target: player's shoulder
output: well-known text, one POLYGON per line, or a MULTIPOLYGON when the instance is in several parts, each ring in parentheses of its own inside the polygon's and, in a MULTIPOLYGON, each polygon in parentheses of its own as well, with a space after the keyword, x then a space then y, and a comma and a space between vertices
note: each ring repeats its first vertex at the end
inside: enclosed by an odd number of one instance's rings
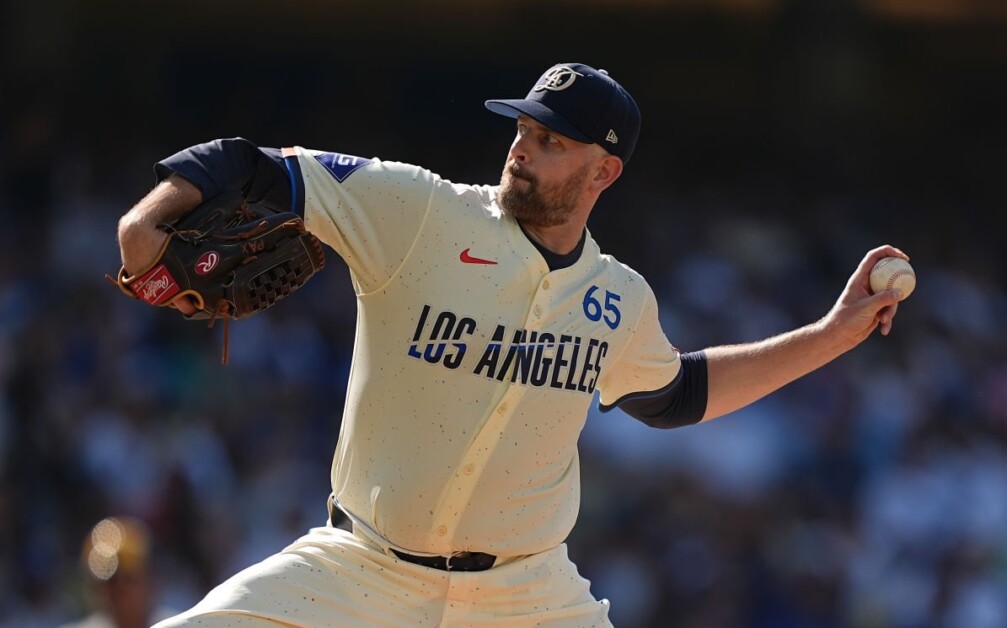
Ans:
POLYGON ((588 232, 588 237, 585 249, 585 253, 593 255, 595 259, 596 272, 608 275, 611 281, 617 282, 626 285, 629 289, 649 290, 650 287, 643 275, 627 264, 620 261, 613 255, 603 252, 588 232))
POLYGON ((422 180, 431 181, 440 180, 439 176, 428 169, 412 164, 392 160, 388 160, 375 156, 367 157, 339 152, 319 150, 301 147, 283 148, 283 156, 297 155, 303 167, 306 162, 319 172, 325 172, 341 184, 347 183, 352 179, 384 179, 390 182, 409 180, 422 180), (360 173, 364 176, 354 176, 360 173))
POLYGON ((479 206, 488 215, 502 219, 503 215, 498 206, 497 199, 499 185, 471 184, 461 184, 445 181, 459 197, 467 199, 473 204, 479 206))
POLYGON ((602 253, 600 256, 602 261, 611 272, 623 277, 626 281, 639 282, 645 284, 647 283, 643 275, 627 264, 620 261, 611 254, 602 253))
POLYGON ((326 172, 342 184, 349 183, 351 179, 366 179, 369 183, 384 182, 392 184, 414 181, 434 186, 448 195, 478 199, 482 204, 489 205, 495 200, 497 186, 457 183, 425 167, 414 164, 372 156, 368 157, 357 156, 345 153, 318 150, 299 147, 283 149, 284 154, 297 154, 303 163, 306 159, 316 171, 326 172))
POLYGON ((497 191, 499 186, 493 185, 460 183, 438 176, 434 184, 435 195, 439 195, 435 206, 447 212, 456 220, 466 215, 476 219, 487 220, 493 223, 498 223, 505 218, 497 203, 497 191), (461 210, 461 214, 456 210, 461 210))
MULTIPOLYGON (((618 303, 618 307, 625 321, 640 321, 645 316, 651 316, 657 311, 657 301, 655 293, 643 275, 632 267, 620 261, 611 254, 603 253, 597 248, 597 244, 589 237, 585 245, 585 253, 594 256, 592 268, 587 279, 592 288, 597 287, 606 298, 618 303)), ((626 325, 621 328, 622 333, 634 329, 636 325, 626 325)))

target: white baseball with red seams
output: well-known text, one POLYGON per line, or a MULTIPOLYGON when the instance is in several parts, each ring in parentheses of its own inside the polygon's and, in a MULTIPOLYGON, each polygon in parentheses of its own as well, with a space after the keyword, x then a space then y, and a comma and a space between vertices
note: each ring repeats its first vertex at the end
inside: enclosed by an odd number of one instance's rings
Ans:
POLYGON ((885 290, 896 289, 900 291, 902 300, 906 299, 914 290, 916 286, 916 273, 908 261, 898 257, 887 257, 878 261, 874 266, 870 274, 870 285, 873 293, 877 293, 885 290))

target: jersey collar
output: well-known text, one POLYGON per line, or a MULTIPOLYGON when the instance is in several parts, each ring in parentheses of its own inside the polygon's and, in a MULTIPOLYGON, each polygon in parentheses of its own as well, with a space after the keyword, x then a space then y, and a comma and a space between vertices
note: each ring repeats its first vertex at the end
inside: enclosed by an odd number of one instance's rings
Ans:
POLYGON ((585 245, 587 233, 587 229, 585 228, 578 243, 573 250, 566 254, 558 254, 549 250, 536 241, 525 229, 520 221, 516 221, 525 237, 531 242, 544 258, 551 272, 573 266, 580 258, 585 245))

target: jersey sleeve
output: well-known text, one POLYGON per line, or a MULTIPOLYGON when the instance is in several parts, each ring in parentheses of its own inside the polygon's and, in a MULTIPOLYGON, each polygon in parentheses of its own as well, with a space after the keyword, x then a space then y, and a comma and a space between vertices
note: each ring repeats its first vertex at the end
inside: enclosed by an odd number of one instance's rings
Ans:
POLYGON ((407 164, 299 148, 285 148, 282 153, 285 158, 296 156, 303 185, 303 212, 306 228, 337 252, 349 266, 356 293, 364 294, 377 290, 393 277, 408 257, 429 210, 432 194, 438 177, 429 171, 407 164))
POLYGON ((249 203, 260 203, 277 211, 298 211, 291 206, 292 195, 291 188, 292 179, 278 149, 258 146, 247 139, 238 137, 218 139, 186 148, 158 162, 154 167, 157 182, 161 182, 173 174, 179 175, 197 187, 205 199, 210 199, 224 193, 238 191, 249 203))
POLYGON ((644 395, 663 389, 675 380, 681 368, 679 352, 668 340, 660 326, 656 299, 651 288, 644 283, 643 307, 627 343, 612 365, 607 365, 598 383, 600 391, 600 407, 602 411, 607 411, 636 395, 644 395))

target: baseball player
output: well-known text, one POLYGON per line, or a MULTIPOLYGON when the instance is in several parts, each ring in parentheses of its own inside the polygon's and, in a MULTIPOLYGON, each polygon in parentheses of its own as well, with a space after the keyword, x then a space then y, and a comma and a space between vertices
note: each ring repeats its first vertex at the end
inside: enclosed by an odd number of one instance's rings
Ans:
MULTIPOLYGON (((608 626, 608 600, 596 600, 568 557, 564 542, 577 517, 580 493, 577 440, 596 389, 603 412, 616 407, 653 427, 668 428, 710 420, 750 403, 855 347, 878 327, 887 335, 896 311, 897 292, 869 293, 868 272, 881 256, 906 256, 889 245, 867 253, 831 311, 816 323, 758 343, 681 354, 660 330, 656 298, 644 278, 602 251, 585 226, 599 195, 618 179, 632 156, 640 128, 640 113, 629 93, 604 71, 571 62, 549 68, 523 99, 486 101, 490 111, 515 119, 516 132, 498 185, 455 184, 419 166, 304 148, 263 149, 243 139, 218 140, 186 149, 156 164, 159 185, 119 221, 119 240, 126 273, 144 267, 166 237, 155 226, 176 219, 205 199, 239 189, 247 200, 301 213, 308 229, 346 261, 358 299, 358 326, 341 432, 331 471, 330 510, 341 511, 351 523, 349 531, 331 525, 315 528, 287 548, 223 582, 193 608, 159 626, 199 625, 608 626)), ((194 306, 181 296, 173 306, 190 313, 194 306)))

